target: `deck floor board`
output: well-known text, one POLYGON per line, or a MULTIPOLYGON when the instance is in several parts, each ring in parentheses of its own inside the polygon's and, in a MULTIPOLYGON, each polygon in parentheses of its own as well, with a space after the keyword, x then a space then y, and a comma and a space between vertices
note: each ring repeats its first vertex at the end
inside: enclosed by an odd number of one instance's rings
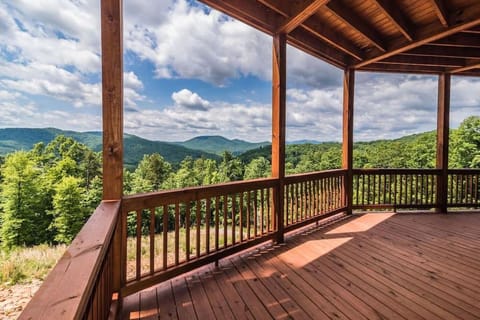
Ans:
POLYGON ((219 268, 210 265, 125 298, 123 302, 122 319, 327 319, 478 319, 480 312, 480 213, 430 214, 371 214, 357 215, 327 227, 312 227, 288 236, 285 245, 266 245, 220 261, 219 268))

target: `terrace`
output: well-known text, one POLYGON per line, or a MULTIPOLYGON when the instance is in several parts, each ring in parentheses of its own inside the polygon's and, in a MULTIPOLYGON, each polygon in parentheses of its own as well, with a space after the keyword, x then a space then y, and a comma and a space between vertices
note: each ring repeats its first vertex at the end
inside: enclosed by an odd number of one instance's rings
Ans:
POLYGON ((475 0, 368 1, 314 0, 283 1, 263 0, 204 0, 200 1, 272 36, 272 173, 270 178, 128 196, 122 194, 123 150, 123 91, 122 0, 102 0, 103 118, 103 200, 22 314, 20 319, 53 319, 156 318, 160 316, 176 318, 404 318, 450 318, 475 319, 479 313, 480 261, 476 254, 480 238, 480 226, 478 213, 459 213, 458 209, 471 211, 479 206, 479 169, 448 169, 448 150, 451 76, 480 76, 480 57, 477 51, 480 41, 480 3, 475 0), (352 162, 355 73, 362 71, 428 74, 438 76, 437 169, 354 169, 352 162), (289 176, 285 176, 286 47, 287 43, 344 70, 342 169, 289 176), (353 214, 353 210, 416 211, 412 213, 353 214))

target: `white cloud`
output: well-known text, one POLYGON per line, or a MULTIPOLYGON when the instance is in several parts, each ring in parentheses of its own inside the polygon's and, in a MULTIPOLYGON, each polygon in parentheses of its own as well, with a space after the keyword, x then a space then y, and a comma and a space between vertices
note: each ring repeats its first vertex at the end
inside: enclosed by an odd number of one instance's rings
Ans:
POLYGON ((208 110, 210 103, 202 98, 196 93, 194 93, 187 89, 183 89, 179 91, 172 94, 172 99, 174 100, 175 104, 181 107, 191 110, 195 110, 204 111, 208 110))

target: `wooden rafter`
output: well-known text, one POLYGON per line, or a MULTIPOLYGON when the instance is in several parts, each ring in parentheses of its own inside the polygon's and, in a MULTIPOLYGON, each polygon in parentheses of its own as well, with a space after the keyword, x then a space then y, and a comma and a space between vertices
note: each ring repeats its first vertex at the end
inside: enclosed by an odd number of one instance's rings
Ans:
POLYGON ((430 0, 434 8, 436 14, 440 21, 443 26, 447 27, 449 26, 448 19, 449 16, 445 6, 444 0, 430 0))
POLYGON ((301 24, 311 16, 321 7, 330 1, 328 0, 315 0, 310 3, 306 3, 308 4, 302 8, 297 12, 296 12, 290 17, 277 29, 277 33, 289 33, 299 26, 301 24))
POLYGON ((378 54, 373 54, 368 58, 356 64, 354 67, 358 69, 392 56, 405 52, 437 40, 450 36, 454 34, 474 27, 480 24, 480 4, 476 4, 461 10, 455 14, 455 21, 462 21, 445 29, 437 24, 431 24, 421 29, 417 30, 417 40, 410 42, 403 39, 398 39, 392 42, 389 46, 389 50, 386 52, 378 54))
POLYGON ((333 48, 326 45, 315 37, 309 33, 301 32, 297 29, 288 34, 288 42, 294 46, 302 49, 306 51, 310 54, 319 58, 327 61, 339 67, 345 67, 345 62, 348 58, 347 55, 333 48))
POLYGON ((382 59, 382 63, 395 64, 401 64, 408 65, 427 66, 454 67, 460 67, 465 65, 465 59, 461 58, 443 57, 414 56, 404 55, 395 55, 397 56, 390 57, 383 60, 382 59))
POLYGON ((450 73, 454 74, 461 73, 467 71, 469 71, 475 69, 479 69, 480 67, 480 61, 478 60, 471 61, 470 59, 465 65, 465 66, 451 70, 450 69, 450 73))
MULTIPOLYGON (((350 42, 341 37, 331 28, 324 23, 320 21, 315 17, 312 17, 302 23, 301 27, 322 40, 331 46, 353 57, 354 60, 363 60, 364 54, 362 50, 361 50, 350 42)), ((288 3, 274 0, 258 0, 263 4, 269 8, 275 8, 275 12, 279 13, 284 17, 288 19, 289 15, 288 14, 289 9, 288 7, 288 3)), ((296 45, 301 48, 301 46, 297 43, 296 45)), ((325 44, 321 43, 319 44, 323 45, 325 44)))
POLYGON ((438 74, 443 73, 448 71, 447 68, 438 66, 427 66, 417 65, 397 64, 393 64, 378 62, 369 65, 359 70, 364 71, 380 72, 391 73, 402 73, 425 74, 438 74))
POLYGON ((421 47, 416 48, 403 53, 403 54, 408 55, 416 56, 437 57, 465 58, 466 59, 480 59, 480 50, 473 48, 462 48, 459 50, 458 48, 446 46, 447 47, 426 45, 421 47))
POLYGON ((363 20, 358 16, 351 11, 342 1, 330 1, 326 7, 338 18, 346 24, 357 31, 359 33, 377 48, 384 53, 386 51, 385 44, 380 35, 375 29, 370 26, 363 20))
POLYGON ((448 46, 457 47, 459 51, 463 50, 463 47, 471 47, 480 48, 480 35, 471 33, 463 33, 463 32, 441 39, 434 42, 430 43, 431 45, 448 46))
POLYGON ((269 34, 275 33, 276 27, 281 17, 279 14, 271 10, 267 10, 261 3, 251 0, 200 0, 205 4, 247 24, 269 34))
POLYGON ((405 37, 407 40, 412 41, 414 37, 414 32, 411 23, 405 15, 399 10, 395 0, 373 0, 379 8, 405 37))

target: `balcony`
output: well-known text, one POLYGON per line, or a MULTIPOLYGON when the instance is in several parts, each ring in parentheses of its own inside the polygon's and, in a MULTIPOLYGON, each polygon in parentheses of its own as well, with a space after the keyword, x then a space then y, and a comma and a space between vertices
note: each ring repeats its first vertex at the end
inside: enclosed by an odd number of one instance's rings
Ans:
POLYGON ((123 196, 123 95, 122 6, 120 0, 102 0, 103 124, 103 200, 22 314, 20 319, 56 319, 155 318, 159 315, 174 318, 281 318, 476 319, 479 313, 480 261, 477 256, 480 230, 478 213, 459 213, 479 208, 479 169, 448 169, 448 154, 451 75, 479 76, 479 55, 464 48, 477 46, 480 21, 480 7, 477 0, 421 1, 339 1, 201 0, 206 4, 273 36, 272 115, 272 172, 270 178, 128 196, 123 196), (355 75, 357 71, 405 72, 438 76, 437 159, 436 169, 353 169, 353 131, 355 75), (342 169, 289 176, 285 176, 286 95, 286 42, 344 70, 342 169))

